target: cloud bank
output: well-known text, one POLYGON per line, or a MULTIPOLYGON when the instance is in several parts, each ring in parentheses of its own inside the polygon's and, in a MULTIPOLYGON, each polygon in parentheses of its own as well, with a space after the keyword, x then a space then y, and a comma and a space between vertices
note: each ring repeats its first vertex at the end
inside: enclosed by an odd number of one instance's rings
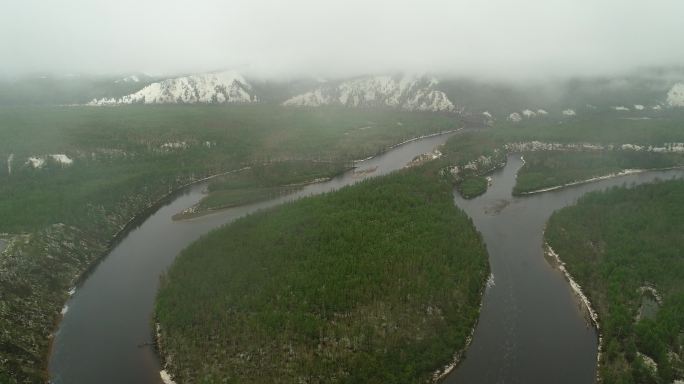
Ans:
POLYGON ((5 0, 0 5, 0 74, 17 75, 36 72, 97 74, 138 72, 169 74, 208 71, 232 68, 248 74, 266 77, 321 76, 326 77, 389 72, 426 72, 470 76, 508 78, 611 74, 645 66, 683 65, 684 2, 677 0, 657 0, 646 2, 602 0, 499 0, 493 1, 459 0, 386 1, 382 0, 231 0, 129 0, 107 1, 83 0, 5 0))

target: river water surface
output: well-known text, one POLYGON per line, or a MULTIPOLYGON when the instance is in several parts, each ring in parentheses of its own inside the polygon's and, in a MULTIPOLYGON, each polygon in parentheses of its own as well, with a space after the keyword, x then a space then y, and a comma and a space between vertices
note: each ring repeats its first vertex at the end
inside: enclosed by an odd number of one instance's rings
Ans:
POLYGON ((211 230, 253 212, 305 196, 331 191, 357 182, 367 177, 385 174, 402 168, 416 156, 430 151, 442 144, 453 134, 445 134, 413 141, 396 147, 377 157, 357 163, 356 172, 350 171, 327 182, 312 184, 293 194, 265 202, 237 207, 188 221, 172 221, 173 215, 197 203, 203 196, 205 185, 199 184, 189 188, 169 204, 160 208, 138 227, 130 231, 111 251, 77 289, 66 305, 66 311, 54 338, 49 365, 50 378, 54 383, 75 384, 85 383, 140 384, 160 383, 160 364, 152 346, 152 313, 160 275, 167 269, 181 250, 211 230))

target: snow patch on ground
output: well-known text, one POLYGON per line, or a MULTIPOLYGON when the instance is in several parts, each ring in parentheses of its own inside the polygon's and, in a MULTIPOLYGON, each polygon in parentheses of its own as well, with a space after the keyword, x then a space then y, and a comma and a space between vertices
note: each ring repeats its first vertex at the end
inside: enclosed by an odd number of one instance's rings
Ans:
POLYGON ((658 304, 662 305, 663 300, 662 299, 655 287, 654 287, 646 285, 639 288, 639 293, 643 294, 647 292, 651 294, 651 296, 655 299, 658 304))
POLYGON ((46 158, 37 156, 33 156, 28 158, 27 162, 25 164, 30 166, 35 169, 39 169, 43 167, 46 162, 46 158))
POLYGON ((443 156, 442 152, 436 149, 431 152, 425 153, 414 157, 405 167, 407 168, 422 164, 428 161, 434 160, 443 156))
POLYGON ((160 377, 163 383, 166 384, 177 384, 173 380, 170 374, 165 370, 161 370, 160 373, 160 377))
MULTIPOLYGON (((45 156, 33 156, 29 157, 25 164, 35 169, 39 169, 44 167, 47 163, 47 159, 49 158, 63 166, 69 166, 73 164, 73 160, 64 154, 50 154, 45 156)), ((11 165, 11 159, 8 159, 8 171, 11 165)))
POLYGON ((285 106, 292 106, 315 107, 331 104, 333 103, 333 98, 323 93, 323 89, 316 89, 316 90, 305 93, 294 97, 289 99, 282 104, 285 106))
POLYGON ((537 115, 536 112, 533 111, 529 109, 526 109, 522 111, 522 115, 526 117, 527 118, 531 118, 536 116, 537 115))
POLYGON ((647 171, 642 169, 626 169, 619 172, 613 173, 610 174, 577 181, 555 186, 532 191, 526 192, 521 192, 522 195, 528 195, 540 193, 547 192, 564 188, 571 186, 589 183, 602 180, 623 176, 631 174, 639 173, 647 171))
POLYGON ((675 107, 684 107, 684 83, 677 83, 668 91, 667 98, 667 102, 670 106, 675 107))
POLYGON ((50 157, 54 160, 62 165, 69 165, 73 164, 73 160, 64 154, 52 154, 48 156, 50 157))
POLYGON ((515 123, 522 121, 522 118, 520 114, 516 112, 513 113, 512 113, 508 116, 507 120, 511 121, 515 123))
POLYGON ((491 273, 488 278, 486 283, 486 287, 487 289, 491 288, 495 286, 495 277, 493 273, 491 273))
POLYGON ((615 150, 632 151, 641 151, 659 153, 684 153, 684 143, 680 142, 675 142, 665 143, 660 146, 642 146, 635 144, 625 144, 619 145, 607 144, 607 145, 588 143, 567 143, 530 141, 528 142, 511 142, 504 145, 505 149, 510 152, 545 151, 611 151, 615 150))
MULTIPOLYGON (((591 321, 593 325, 600 334, 600 327, 597 313, 593 308, 589 299, 583 292, 581 286, 575 281, 570 273, 567 269, 565 263, 561 260, 559 256, 547 242, 544 246, 546 256, 552 259, 569 283, 572 290, 584 305, 591 321)), ((599 335, 599 341, 597 361, 600 361, 602 346, 602 337, 599 335)))
POLYGON ((179 141, 181 142, 166 142, 159 147, 163 150, 188 149, 189 145, 188 143, 184 141, 179 141))
POLYGON ((10 154, 7 159, 7 163, 8 175, 11 175, 12 171, 12 163, 14 158, 14 154, 10 154))
POLYGON ((650 357, 640 352, 637 352, 637 354, 643 361, 648 368, 653 374, 657 374, 658 367, 657 363, 650 357))

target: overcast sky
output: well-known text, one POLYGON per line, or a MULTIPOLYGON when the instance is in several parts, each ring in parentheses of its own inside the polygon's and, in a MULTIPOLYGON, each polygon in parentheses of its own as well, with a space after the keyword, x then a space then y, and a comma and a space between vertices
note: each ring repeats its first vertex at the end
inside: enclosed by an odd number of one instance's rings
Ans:
POLYGON ((684 64, 684 1, 680 0, 495 0, 387 0, 106 0, 0 0, 0 74, 13 75, 38 72, 71 73, 122 73, 139 71, 155 74, 187 73, 223 69, 236 69, 248 74, 268 76, 292 76, 301 75, 334 76, 401 71, 443 73, 497 77, 534 77, 616 73, 643 66, 684 64))

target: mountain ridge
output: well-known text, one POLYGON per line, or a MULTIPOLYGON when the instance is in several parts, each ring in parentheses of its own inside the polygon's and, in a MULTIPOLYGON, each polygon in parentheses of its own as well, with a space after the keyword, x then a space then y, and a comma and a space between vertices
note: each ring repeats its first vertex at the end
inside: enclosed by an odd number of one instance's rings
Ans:
POLYGON ((252 85, 241 75, 233 70, 215 73, 197 74, 167 79, 149 84, 137 92, 118 98, 108 98, 94 99, 87 104, 90 105, 149 104, 212 104, 235 103, 247 103, 258 102, 259 98, 252 92, 252 85))
POLYGON ((378 76, 365 76, 334 83, 325 83, 310 91, 292 97, 282 103, 283 106, 314 107, 326 105, 339 105, 349 107, 387 107, 413 111, 448 112, 462 112, 443 92, 435 87, 440 83, 435 77, 405 75, 399 76, 380 75, 378 76))

